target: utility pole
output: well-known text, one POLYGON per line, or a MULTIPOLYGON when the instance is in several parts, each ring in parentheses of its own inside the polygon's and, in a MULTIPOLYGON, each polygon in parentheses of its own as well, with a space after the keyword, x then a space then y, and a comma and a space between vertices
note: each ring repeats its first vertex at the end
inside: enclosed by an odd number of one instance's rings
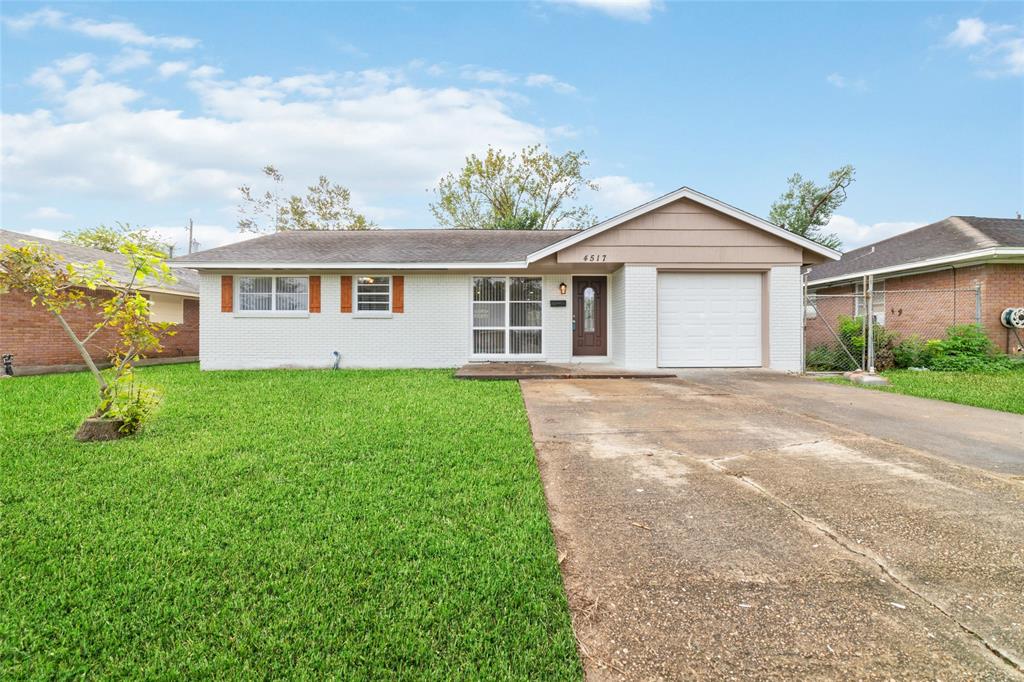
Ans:
POLYGON ((193 249, 193 221, 190 217, 188 227, 188 240, 187 253, 192 255, 193 249))

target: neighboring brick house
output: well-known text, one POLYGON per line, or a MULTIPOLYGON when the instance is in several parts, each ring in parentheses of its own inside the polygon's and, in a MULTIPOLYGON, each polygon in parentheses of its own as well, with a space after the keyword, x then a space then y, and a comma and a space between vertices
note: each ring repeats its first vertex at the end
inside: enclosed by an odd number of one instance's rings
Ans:
POLYGON ((841 315, 860 315, 862 304, 852 294, 860 291, 865 276, 872 275, 877 299, 873 307, 876 318, 885 328, 905 336, 912 334, 925 338, 942 338, 950 325, 979 322, 993 342, 1006 353, 1021 352, 1017 334, 1001 325, 1000 314, 1008 307, 1024 307, 1024 220, 962 216, 952 217, 846 253, 840 260, 815 265, 806 272, 808 293, 817 297, 817 316, 806 320, 806 344, 808 348, 833 341, 825 322, 841 315), (828 295, 844 295, 833 299, 828 295))
MULTIPOLYGON (((15 374, 38 373, 84 367, 81 355, 50 313, 40 306, 31 304, 31 297, 18 290, 0 293, 0 354, 13 354, 15 374)), ((151 300, 151 312, 154 320, 172 322, 176 333, 164 340, 163 351, 150 357, 175 358, 195 358, 199 351, 199 299, 198 274, 193 270, 174 268, 177 283, 162 285, 158 288, 142 287, 141 292, 151 300)), ((82 263, 103 260, 119 278, 129 275, 127 260, 119 254, 64 243, 0 229, 0 246, 7 244, 17 245, 23 241, 38 242, 69 262, 82 263)), ((96 307, 87 306, 67 311, 65 316, 72 328, 81 336, 92 328, 96 320, 96 307)), ((88 346, 91 356, 99 363, 107 362, 109 350, 116 341, 113 331, 103 330, 90 340, 88 346)), ((91 292, 98 306, 109 293, 91 292)))

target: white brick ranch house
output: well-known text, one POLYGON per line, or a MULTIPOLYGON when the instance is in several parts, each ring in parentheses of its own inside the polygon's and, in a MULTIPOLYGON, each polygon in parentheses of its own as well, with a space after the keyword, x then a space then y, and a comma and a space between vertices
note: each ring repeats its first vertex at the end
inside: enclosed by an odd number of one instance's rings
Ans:
POLYGON ((342 367, 456 367, 472 361, 605 362, 633 370, 661 367, 762 367, 783 371, 800 371, 803 333, 801 267, 838 258, 838 253, 694 190, 684 187, 582 231, 402 230, 284 232, 180 257, 174 263, 200 271, 200 366, 206 370, 281 367, 331 367, 338 353, 342 367))

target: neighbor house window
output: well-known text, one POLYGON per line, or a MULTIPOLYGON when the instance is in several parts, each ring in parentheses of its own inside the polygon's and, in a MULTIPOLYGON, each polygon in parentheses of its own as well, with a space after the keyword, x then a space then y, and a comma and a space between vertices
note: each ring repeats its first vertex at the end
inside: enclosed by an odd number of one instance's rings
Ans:
MULTIPOLYGON (((874 283, 872 297, 872 311, 875 324, 884 325, 886 309, 885 300, 885 283, 874 283)), ((864 317, 866 304, 864 288, 862 284, 855 284, 855 317, 864 317)))
POLYGON ((308 278, 304 276, 240 276, 238 280, 238 288, 239 312, 308 312, 308 278))
POLYGON ((474 277, 473 282, 473 353, 477 355, 539 355, 542 351, 542 334, 543 296, 542 279, 538 277, 474 277))
POLYGON ((356 312, 371 313, 389 313, 391 309, 391 276, 358 276, 356 280, 356 312))

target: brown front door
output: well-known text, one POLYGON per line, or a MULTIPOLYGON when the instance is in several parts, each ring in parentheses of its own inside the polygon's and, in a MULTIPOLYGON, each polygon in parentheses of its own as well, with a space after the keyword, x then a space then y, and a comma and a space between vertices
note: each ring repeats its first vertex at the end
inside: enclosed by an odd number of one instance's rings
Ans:
POLYGON ((607 354, 606 277, 602 276, 573 277, 573 356, 602 356, 607 354))

